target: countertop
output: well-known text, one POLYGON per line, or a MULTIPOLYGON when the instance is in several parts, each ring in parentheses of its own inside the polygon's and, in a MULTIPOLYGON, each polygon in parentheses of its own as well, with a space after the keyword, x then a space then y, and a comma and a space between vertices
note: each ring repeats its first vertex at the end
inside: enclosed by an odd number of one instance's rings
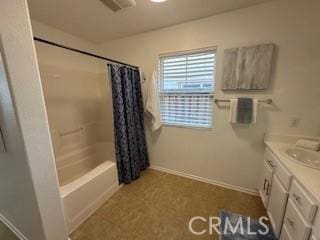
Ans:
POLYGON ((293 142, 281 142, 265 139, 265 144, 274 154, 287 169, 293 174, 294 178, 304 186, 314 197, 320 205, 320 170, 315 169, 304 166, 293 160, 289 157, 282 153, 281 149, 294 146, 293 142))

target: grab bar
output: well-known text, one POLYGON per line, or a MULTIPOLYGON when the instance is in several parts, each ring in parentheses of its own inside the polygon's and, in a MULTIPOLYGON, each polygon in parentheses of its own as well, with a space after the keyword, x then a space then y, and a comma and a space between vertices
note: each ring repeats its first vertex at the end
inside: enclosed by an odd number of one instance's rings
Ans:
POLYGON ((75 133, 82 131, 83 131, 83 127, 79 127, 79 128, 73 130, 67 131, 69 132, 59 133, 59 136, 65 136, 75 133))

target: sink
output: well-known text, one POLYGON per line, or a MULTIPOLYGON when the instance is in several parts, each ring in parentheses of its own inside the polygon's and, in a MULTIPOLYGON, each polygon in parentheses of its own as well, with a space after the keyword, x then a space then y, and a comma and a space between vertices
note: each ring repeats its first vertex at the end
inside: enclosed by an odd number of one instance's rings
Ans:
POLYGON ((288 147, 290 148, 286 148, 282 149, 282 153, 287 156, 291 159, 303 165, 320 170, 320 153, 315 151, 305 149, 294 147, 288 147))

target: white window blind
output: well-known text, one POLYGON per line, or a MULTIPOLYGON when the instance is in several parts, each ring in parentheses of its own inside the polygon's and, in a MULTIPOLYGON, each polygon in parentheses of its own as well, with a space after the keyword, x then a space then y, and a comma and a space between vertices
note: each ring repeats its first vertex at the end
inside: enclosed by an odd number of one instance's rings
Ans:
POLYGON ((160 99, 161 119, 164 124, 193 127, 206 128, 210 128, 212 125, 213 105, 213 97, 215 82, 215 57, 216 55, 214 50, 206 50, 182 54, 162 56, 160 58, 160 99))

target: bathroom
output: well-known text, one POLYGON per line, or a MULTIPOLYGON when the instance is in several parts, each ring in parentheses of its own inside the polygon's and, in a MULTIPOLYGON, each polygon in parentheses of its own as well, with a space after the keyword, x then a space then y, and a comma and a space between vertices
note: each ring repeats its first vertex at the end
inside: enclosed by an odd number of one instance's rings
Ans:
POLYGON ((237 1, 215 0, 80 0, 75 3, 69 0, 0 0, 0 7, 0 131, 0 239, 54 240, 107 239, 247 239, 320 240, 320 104, 320 59, 319 0, 247 0, 237 1), (250 227, 261 230, 259 234, 250 235, 250 227), (248 221, 235 224, 240 218, 248 221), (261 234, 266 226, 267 234, 261 234))

